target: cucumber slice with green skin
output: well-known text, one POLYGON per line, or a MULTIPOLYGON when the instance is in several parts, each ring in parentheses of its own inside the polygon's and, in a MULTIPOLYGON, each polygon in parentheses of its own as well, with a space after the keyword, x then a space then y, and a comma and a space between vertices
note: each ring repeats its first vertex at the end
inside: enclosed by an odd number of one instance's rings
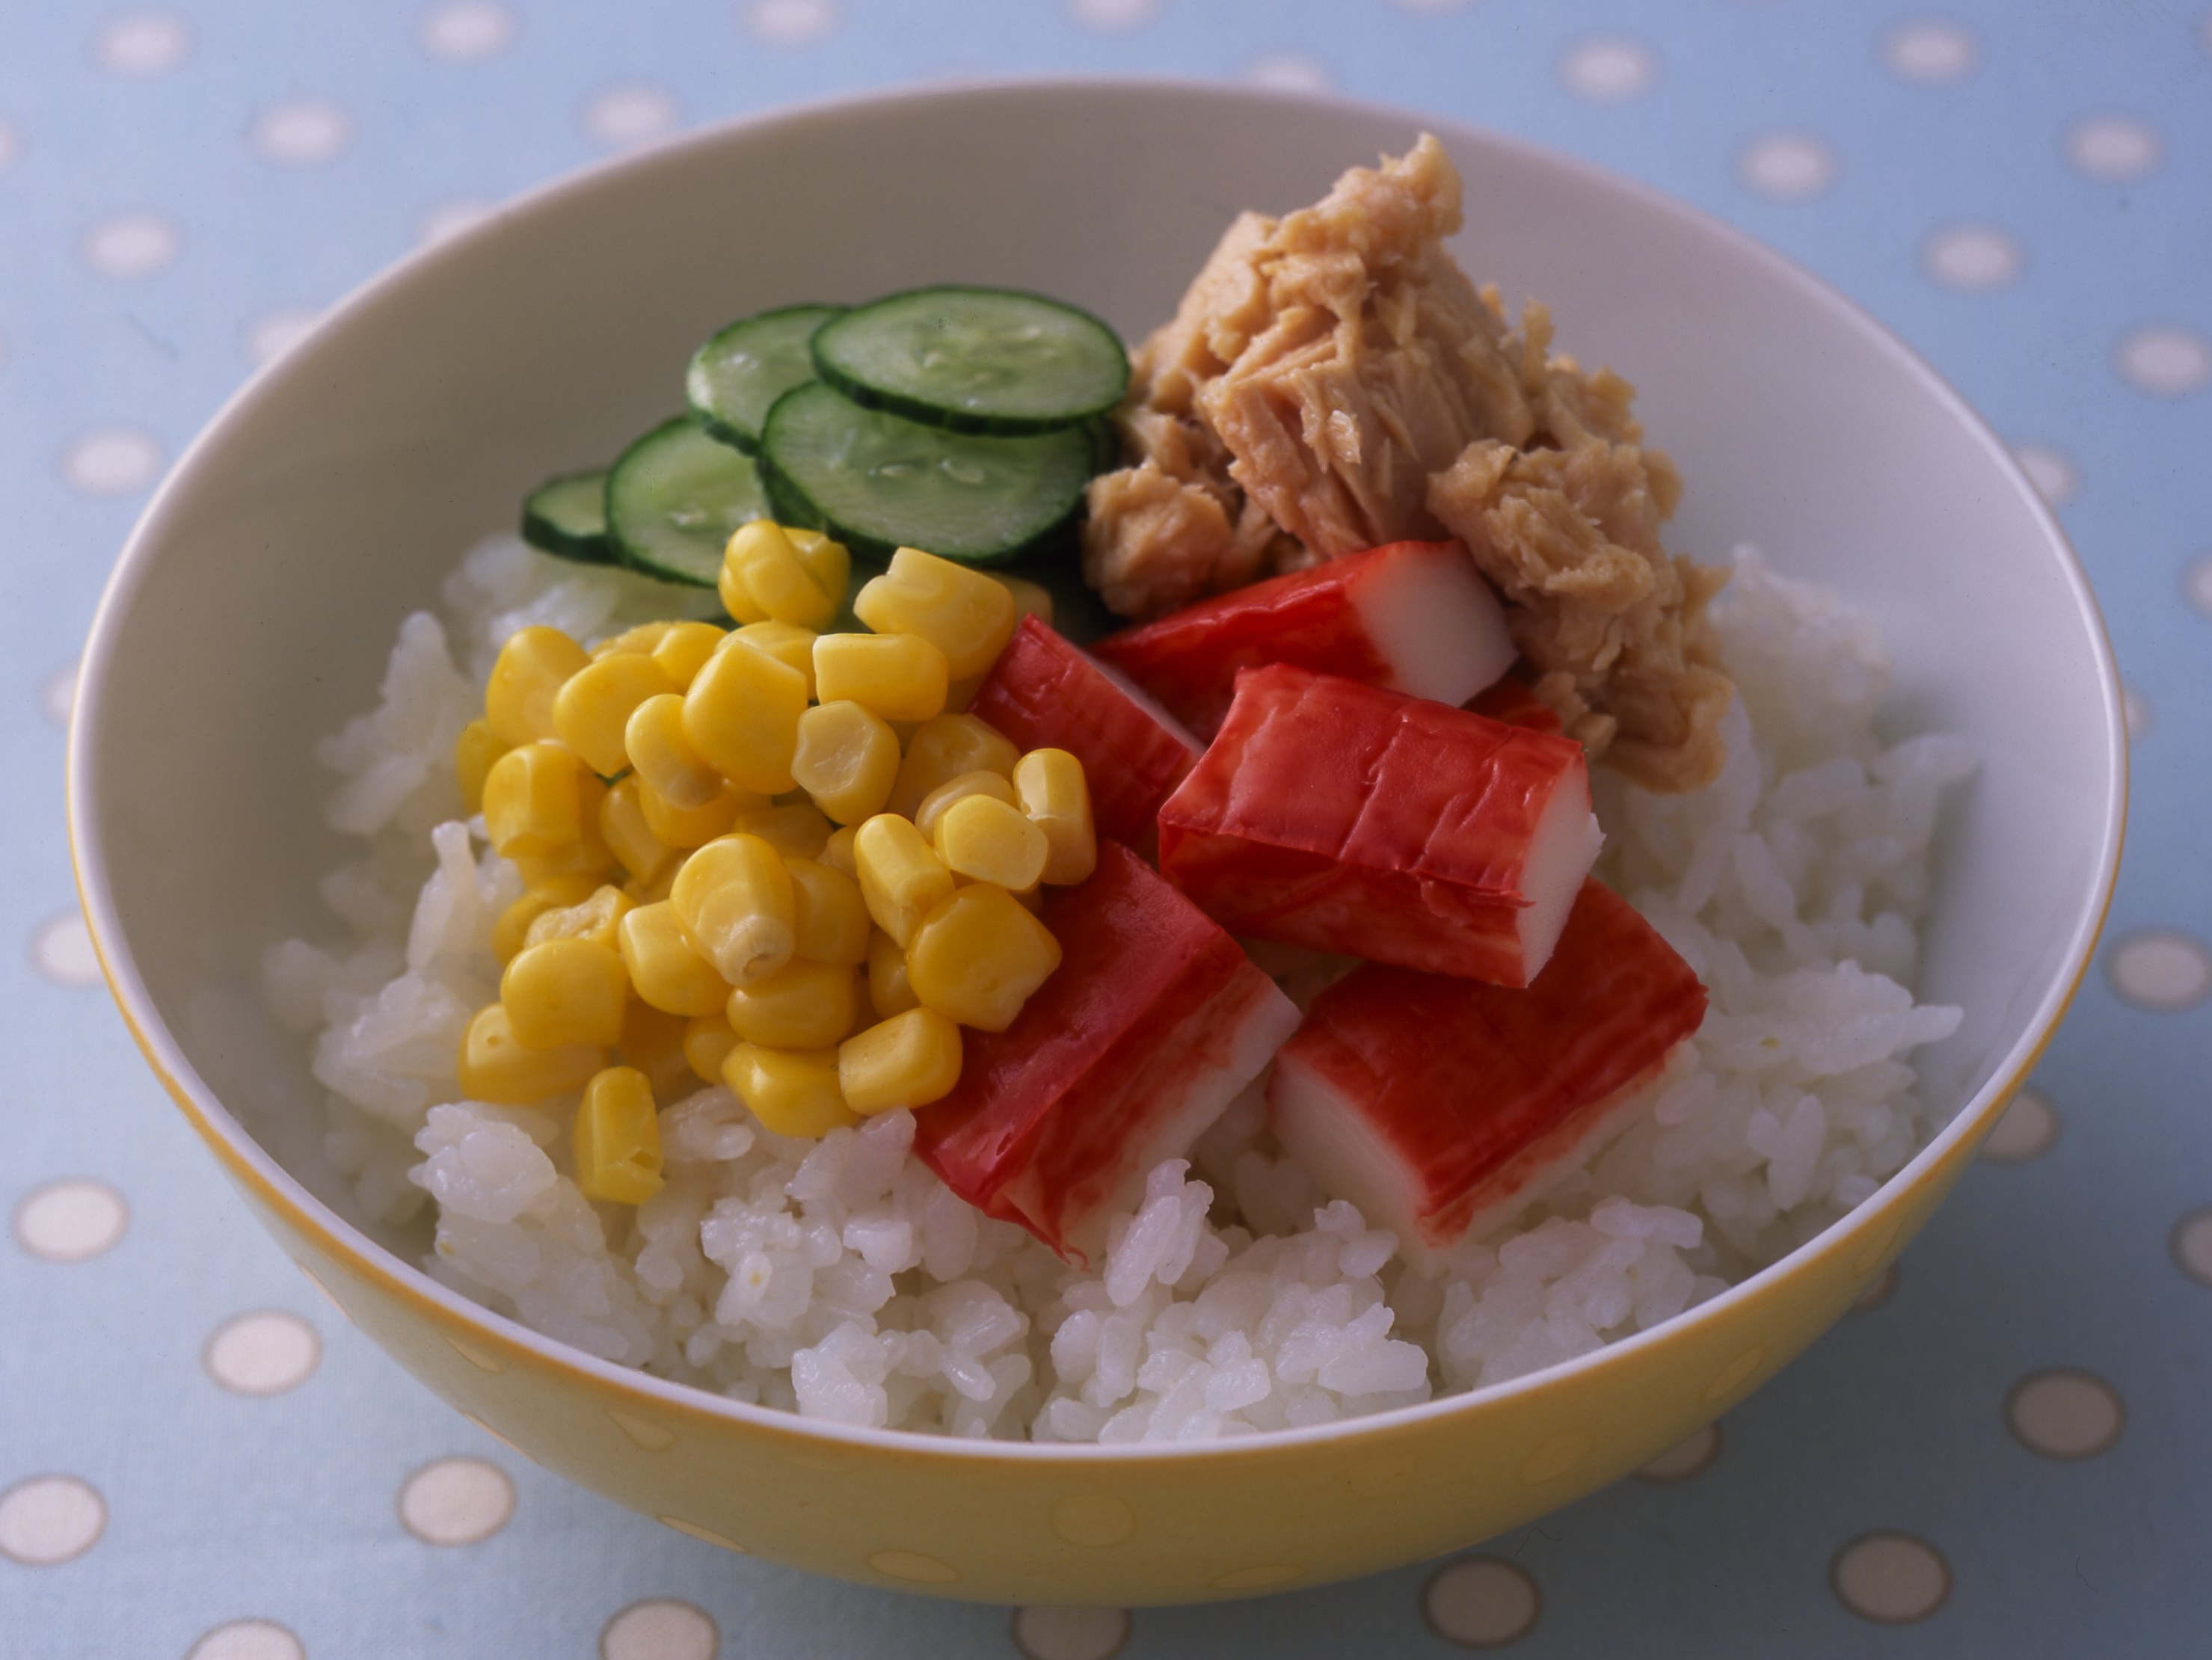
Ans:
POLYGON ((1091 473, 1091 437, 1080 425, 1028 437, 957 434, 858 405, 819 381, 787 392, 771 410, 763 432, 761 467, 779 520, 823 530, 845 544, 857 557, 884 559, 902 544, 975 564, 995 564, 1042 553, 1071 532, 1091 473))
POLYGON ((525 540, 543 552, 580 562, 602 564, 617 562, 618 556, 608 532, 605 502, 606 469, 558 476, 540 485, 525 498, 520 529, 525 540))
POLYGON ((605 497, 610 532, 623 563, 664 580, 712 588, 718 585, 726 540, 739 525, 769 516, 769 502, 754 460, 710 435, 696 418, 686 414, 666 422, 632 444, 608 473, 605 497))
POLYGON ((854 402, 955 431, 1001 435, 1033 434, 1074 425, 1115 406, 1127 389, 1127 356, 1118 337, 1097 318, 1055 301, 1015 290, 939 286, 908 291, 858 307, 823 325, 811 341, 815 373, 854 402))
POLYGON ((749 453, 757 453, 763 423, 775 400, 791 387, 816 378, 808 345, 817 328, 847 311, 841 306, 798 305, 763 313, 732 324, 712 337, 693 355, 686 373, 686 392, 690 408, 714 436, 749 453))

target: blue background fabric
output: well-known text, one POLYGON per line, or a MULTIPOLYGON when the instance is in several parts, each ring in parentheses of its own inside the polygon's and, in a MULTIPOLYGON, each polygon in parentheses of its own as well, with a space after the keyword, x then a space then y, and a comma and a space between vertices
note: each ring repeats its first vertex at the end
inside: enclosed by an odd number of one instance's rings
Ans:
POLYGON ((2212 1129, 2205 1120, 2212 985, 2212 21, 2199 4, 1910 0, 1583 0, 1555 4, 1364 0, 638 0, 621 7, 501 0, 313 6, 206 0, 122 10, 80 0, 9 0, 0 10, 0 732, 5 747, 0 1029, 9 1062, 0 1141, 0 1655, 264 1660, 398 1655, 695 1660, 721 1657, 1441 1655, 1488 1643, 1517 1654, 2161 1656, 2202 1651, 2212 1623, 2212 1129), (74 658, 112 558, 159 473, 241 378, 379 267, 517 192, 620 146, 791 101, 923 79, 1073 70, 1171 73, 1322 87, 1505 129, 1642 178, 1746 228, 1871 307, 1965 391, 2061 510, 2103 601, 2128 684, 2136 761, 2131 844, 2098 972, 1990 1152, 1885 1286, 1781 1378, 1649 1473, 1462 1557, 1327 1589, 1188 1611, 1008 1612, 850 1588, 726 1555, 541 1473, 433 1399, 320 1302, 243 1212, 139 1062, 98 982, 74 903, 61 820, 61 755, 74 658))

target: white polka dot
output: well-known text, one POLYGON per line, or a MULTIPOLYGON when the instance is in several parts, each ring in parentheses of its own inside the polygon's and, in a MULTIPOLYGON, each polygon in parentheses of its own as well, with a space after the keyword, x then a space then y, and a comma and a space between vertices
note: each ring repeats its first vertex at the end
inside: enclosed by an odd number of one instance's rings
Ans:
POLYGON ((1931 279, 1946 287, 1963 292, 1986 292, 2006 287, 2019 278, 2027 256, 2015 238, 1997 226, 1977 223, 1963 223, 1945 228, 1929 237, 1922 249, 1922 268, 1931 279))
POLYGON ((106 1507, 100 1494, 86 1482, 68 1475, 43 1475, 21 1481, 0 1494, 0 1556, 29 1566, 53 1566, 81 1556, 98 1541, 106 1523, 106 1507))
POLYGON ((714 1660, 720 1650, 720 1634, 712 1618, 688 1602, 655 1598, 634 1603, 615 1615, 602 1632, 599 1646, 602 1660, 714 1660))
POLYGON ((465 1456, 434 1460, 410 1474, 398 1495, 398 1515, 406 1529, 426 1542, 441 1547, 477 1543, 497 1532, 511 1517, 516 1499, 512 1481, 500 1467, 484 1460, 465 1456))
POLYGON ((1617 103, 1631 100, 1648 92, 1657 78, 1657 59, 1650 48, 1637 40, 1616 36, 1596 36, 1574 44, 1562 55, 1557 69, 1560 83, 1573 95, 1595 103, 1617 103))
POLYGON ((250 137, 255 150, 268 160, 287 166, 312 166, 329 161, 346 148, 352 137, 352 121, 344 111, 325 99, 305 98, 270 105, 256 118, 250 137))
POLYGON ((517 20, 507 7, 483 0, 453 0, 453 3, 439 4, 423 15, 416 35, 422 50, 432 58, 458 64, 479 62, 499 54, 511 46, 517 33, 517 20))
POLYGON ((1721 1432, 1717 1425, 1708 1425, 1641 1467, 1635 1474, 1647 1482, 1664 1484, 1687 1480, 1708 1468, 1717 1456, 1721 1446, 1721 1432))
POLYGON ((2197 558, 2185 572, 2183 584, 2185 595, 2192 606, 2209 618, 2212 618, 2212 552, 2197 558))
POLYGON ((2016 1164, 2040 1158, 2054 1146, 2061 1133, 2062 1121, 2046 1096, 2032 1086, 2020 1089, 1984 1141, 1980 1155, 1985 1162, 2000 1164, 2016 1164))
POLYGON ((2081 482, 2078 466, 2067 453, 2052 447, 2036 443, 2024 443, 2013 446, 2012 454, 2046 503, 2056 510, 2069 504, 2078 496, 2081 482))
POLYGON ((1868 1312, 1882 1306, 1893 1294, 1899 1280, 1899 1269, 1893 1262, 1883 1270, 1866 1288, 1850 1305, 1852 1313, 1868 1312))
POLYGON ((1906 21, 1892 28, 1881 41, 1881 56, 1888 70, 1904 81, 1927 85, 1949 84, 1965 79, 1980 65, 1981 48, 1976 36, 1962 25, 1943 19, 1923 19, 1906 21))
POLYGON ((135 494, 153 483, 165 462, 161 446, 153 436, 136 428, 115 427, 92 429, 71 442, 63 457, 64 481, 82 494, 101 496, 115 496, 135 494))
POLYGON ((2106 955, 2106 972, 2114 989, 2124 1000, 2141 1008, 2164 1012, 2177 1012, 2194 1006, 2212 991, 2212 954, 2195 939, 2173 930, 2154 929, 2134 933, 2122 939, 2106 955))
POLYGON ((2171 1244, 2174 1259, 2182 1271, 2205 1286, 2212 1287, 2212 1207, 2204 1207, 2185 1217, 2173 1231, 2171 1244))
POLYGON ((1863 1536, 1839 1551, 1831 1568, 1832 1588, 1846 1608, 1863 1618, 1881 1623, 1909 1624, 1935 1613, 1948 1595, 1951 1574, 1942 1557, 1934 1548, 1911 1535, 1885 1531, 1863 1536))
POLYGON ((305 1382, 318 1365, 322 1344, 314 1328, 296 1315, 279 1310, 262 1310, 237 1316, 217 1329, 206 1345, 203 1361, 210 1377, 221 1387, 240 1395, 263 1396, 284 1393, 305 1382))
POLYGON ((2124 727, 2130 739, 2139 739, 2148 733, 2153 723, 2153 718, 2149 706, 2138 690, 2131 684, 2124 682, 2122 689, 2124 727))
POLYGON ((21 152, 21 140, 20 131, 13 122, 0 116, 0 171, 4 171, 13 166, 21 152))
POLYGON ((1119 33, 1133 29, 1151 21, 1159 11, 1160 0, 1066 0, 1066 11, 1070 20, 1081 27, 1102 33, 1119 33))
POLYGON ((1783 131, 1763 134, 1746 143, 1738 152, 1735 164, 1738 180, 1753 193, 1772 200, 1786 202, 1809 200, 1822 195, 1831 187, 1837 166, 1831 147, 1817 137, 1803 132, 1783 131))
POLYGON ((2103 114, 2081 119, 2068 125, 2062 137, 2061 151, 2069 166, 2085 178, 2102 182, 2124 183, 2139 179, 2155 171, 2164 161, 2164 141, 2158 130, 2136 117, 2122 114, 2103 114))
POLYGON ((2122 379, 2138 390, 2159 397, 2179 398, 2201 390, 2212 380, 2212 342, 2194 330, 2172 325, 2153 325, 2133 331, 2121 340, 2115 352, 2115 365, 2122 379))
POLYGON ((75 988, 99 985, 101 977, 98 958, 81 912, 72 911, 49 918, 33 932, 31 951, 32 963, 43 977, 57 983, 75 988))
POLYGON ((2056 1459, 2074 1460, 2092 1457, 2107 1450, 2118 1440, 2126 1420, 2124 1402, 2109 1383, 2087 1372, 2055 1369, 2030 1375, 2014 1388, 2005 1403, 2006 1420, 2014 1436, 2030 1450, 2056 1459))
POLYGON ((1243 69, 1242 79, 1254 85, 1292 92, 1316 92, 1328 89, 1332 80, 1327 67, 1312 58, 1293 53, 1272 53, 1254 60, 1243 69))
POLYGON ((258 366, 283 355, 307 335, 319 319, 319 313, 304 307, 283 307, 263 314, 249 321, 240 336, 240 347, 248 359, 258 366))
POLYGON ((792 47, 810 44, 824 37, 836 27, 839 13, 834 0, 748 0, 743 15, 745 32, 762 43, 775 46, 792 47))
POLYGON ((1422 1594, 1422 1613, 1435 1633, 1446 1640, 1469 1647, 1499 1647, 1516 1640, 1534 1627, 1540 1612, 1540 1595, 1534 1580, 1517 1566, 1493 1557, 1470 1557, 1449 1564, 1431 1578, 1422 1594))
POLYGON ((182 234, 173 221, 158 213, 144 211, 116 214, 94 222, 82 235, 77 247, 81 262, 94 274, 118 280, 138 280, 155 275, 174 263, 182 246, 182 234))
POLYGON ((66 728, 71 716, 78 676, 78 666, 73 663, 52 672, 42 683, 39 693, 40 710, 46 719, 57 727, 66 728))
POLYGON ((456 198, 433 204, 416 220, 415 235, 417 245, 428 247, 479 224, 495 210, 496 204, 476 198, 456 198))
POLYGON ((664 136, 677 127, 680 110, 673 95, 662 88, 640 83, 613 87, 594 95, 586 105, 582 119, 586 133, 595 141, 611 149, 639 144, 664 136))
POLYGON ((129 1224, 129 1208, 121 1194, 105 1183, 82 1177, 55 1181, 32 1191, 17 1207, 13 1220, 13 1232, 21 1247, 31 1256, 50 1262, 67 1264, 85 1262, 112 1249, 122 1238, 129 1224))
POLYGON ((306 1651, 301 1641, 286 1627, 265 1619, 242 1619, 219 1626, 204 1633, 187 1653, 186 1660, 305 1660, 306 1651))
POLYGON ((1120 1608, 1038 1606, 1017 1609, 1012 1616, 1012 1631, 1015 1649, 1030 1660, 1109 1660, 1127 1645, 1132 1628, 1130 1614, 1120 1608))
POLYGON ((94 39, 94 56, 103 70, 128 78, 149 78, 165 74, 179 66, 191 54, 194 35, 187 20, 173 13, 149 10, 121 13, 103 24, 94 39))

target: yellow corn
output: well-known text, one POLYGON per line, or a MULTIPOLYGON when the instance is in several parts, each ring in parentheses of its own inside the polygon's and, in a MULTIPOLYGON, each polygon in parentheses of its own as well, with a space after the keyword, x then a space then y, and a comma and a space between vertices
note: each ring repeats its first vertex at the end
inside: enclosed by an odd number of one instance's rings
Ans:
POLYGON ((623 963, 615 951, 582 939, 558 939, 527 946, 507 964, 501 981, 501 1000, 515 1039, 530 1049, 549 1049, 568 1044, 608 1045, 619 1039, 630 986, 623 963))
POLYGON ((909 982, 921 1003, 959 1023, 988 1031, 1003 1031, 1013 1020, 1028 998, 1059 965, 1061 950, 1049 931, 1002 889, 985 883, 966 885, 936 906, 915 929, 906 952, 909 982))
POLYGON ((900 763, 898 739, 884 721, 855 701, 833 701, 810 707, 800 718, 792 769, 794 780, 824 814, 840 824, 854 824, 884 809, 900 763))
POLYGON ((903 947, 922 918, 952 892, 953 877, 910 821, 889 814, 880 814, 863 823, 854 842, 857 878, 867 910, 878 926, 903 947))
POLYGON ((487 722, 480 719, 467 722, 456 741, 453 757, 465 812, 472 815, 482 810, 484 786, 490 769, 507 748, 491 732, 487 722))
POLYGON ((732 820, 734 831, 758 836, 787 857, 813 858, 822 852, 833 829, 829 820, 811 802, 799 800, 774 805, 741 808, 732 820))
POLYGON ((723 1080, 771 1134, 816 1140, 834 1129, 860 1122, 845 1103, 839 1088, 836 1049, 778 1050, 741 1042, 729 1052, 723 1067, 723 1080))
POLYGON ((620 921, 635 903, 629 896, 611 885, 600 885, 580 901, 568 906, 546 909, 530 922, 523 941, 526 947, 558 939, 582 939, 611 950, 617 947, 620 921))
POLYGON ((623 884, 623 890, 636 905, 641 906, 667 902, 674 879, 680 867, 680 860, 672 860, 651 882, 642 882, 633 877, 623 884))
POLYGON ((605 1065, 604 1049, 593 1044, 573 1043, 550 1048, 527 1048, 517 1041, 507 1010, 496 1001, 479 1010, 466 1027, 458 1060, 459 1085, 465 1098, 497 1104, 527 1105, 580 1089, 605 1065))
POLYGON ((508 858, 550 858, 586 840, 586 775, 583 764, 571 751, 551 742, 528 742, 508 751, 494 763, 485 778, 483 806, 489 837, 496 852, 508 858))
POLYGON ((963 1062, 963 1040, 955 1023, 927 1008, 914 1008, 879 1022, 845 1040, 837 1049, 840 1089, 849 1109, 863 1116, 902 1107, 915 1108, 933 1103, 949 1093, 957 1082, 963 1062))
POLYGON ((950 674, 956 678, 980 675, 990 666, 1011 637, 1018 618, 1014 596, 1007 587, 984 573, 914 548, 896 549, 885 573, 865 584, 853 600, 855 617, 878 633, 916 635, 937 646, 946 659, 950 674))
POLYGON ((866 958, 871 922, 856 879, 824 863, 802 858, 787 858, 786 866, 793 879, 794 897, 795 958, 813 962, 854 967, 866 958))
POLYGON ((607 790, 599 809, 598 827, 602 840, 626 871, 641 884, 651 885, 676 855, 676 850, 654 835, 645 816, 635 776, 623 778, 607 790))
POLYGON ((1016 893, 1033 888, 1040 879, 1048 859, 1048 842, 1042 830, 1011 804, 980 794, 964 797, 943 812, 935 828, 935 845, 941 858, 956 875, 974 881, 993 884, 1016 893))
POLYGON ((608 656, 621 653, 651 654, 671 629, 678 625, 671 621, 653 621, 638 624, 605 640, 591 648, 589 655, 592 661, 599 661, 608 656))
POLYGON ((502 964, 512 958, 528 942, 529 929, 540 915, 578 904, 590 897, 599 885, 588 875, 571 874, 556 877, 541 885, 530 887, 503 911, 494 925, 493 938, 494 951, 502 964))
POLYGON ((634 999, 626 1008, 623 1031, 616 1049, 619 1061, 644 1073, 658 1099, 674 1099, 690 1092, 690 1069, 684 1043, 689 1022, 684 1018, 660 1011, 634 999))
POLYGON ((838 829, 830 836, 818 857, 818 861, 850 877, 856 877, 857 870, 853 848, 857 832, 857 826, 847 825, 838 829))
POLYGON ((684 698, 676 693, 665 693, 647 699, 633 711, 624 728, 623 741, 626 758, 641 780, 650 783, 670 804, 683 808, 702 807, 719 798, 727 787, 721 775, 693 747, 683 727, 684 698))
MULTIPOLYGON (((585 836, 552 854, 542 856, 514 855, 513 860, 527 889, 545 886, 566 878, 581 877, 592 886, 617 871, 617 860, 601 839, 594 819, 587 818, 585 836)), ((597 788, 597 781, 587 776, 586 782, 597 788)))
POLYGON ((646 825, 656 840, 678 850, 694 848, 731 831, 738 812, 740 801, 758 800, 728 789, 699 807, 678 808, 641 776, 634 775, 631 780, 646 825))
POLYGON ((963 774, 981 769, 1010 775, 1020 753, 1013 744, 981 719, 963 714, 950 714, 922 722, 905 744, 904 756, 885 810, 912 818, 926 797, 940 785, 963 774))
POLYGON ((599 1072, 587 1082, 574 1122, 572 1145, 576 1187, 589 1199, 633 1205, 652 1197, 663 1185, 662 1155, 652 1086, 645 1074, 635 1067, 621 1065, 599 1072))
POLYGON ((672 903, 663 902, 635 907, 620 920, 617 949, 638 997, 647 1006, 673 1014, 694 1018, 721 1010, 730 988, 714 968, 692 947, 684 933, 672 903))
POLYGON ((742 645, 760 651, 801 673, 805 679, 807 697, 811 700, 815 695, 812 650, 817 631, 811 629, 772 621, 747 623, 726 635, 722 646, 726 648, 742 645))
POLYGON ((1043 748, 1026 753, 1014 767, 1013 782, 1018 806, 1045 836, 1048 852, 1042 880, 1051 885, 1073 885, 1087 879, 1097 866, 1096 831, 1086 777, 1079 760, 1064 749, 1043 748))
POLYGON ((702 621, 684 621, 669 624, 651 650, 652 657, 679 691, 688 688, 698 671, 726 637, 725 631, 715 624, 702 621))
POLYGON ((1024 577, 994 575, 992 579, 1007 590, 1014 602, 1018 616, 1033 616, 1049 627, 1054 617, 1054 601, 1049 590, 1039 584, 1024 577))
POLYGON ((713 841, 690 855, 677 876, 670 900, 686 940, 732 985, 747 984, 776 972, 792 958, 795 945, 795 904, 792 878, 775 847, 757 836, 736 834, 713 841))
POLYGON ((586 666, 590 660, 576 641, 557 629, 541 626, 520 629, 504 643, 495 662, 485 693, 486 720, 492 734, 509 747, 536 743, 556 737, 553 716, 555 699, 565 681, 586 666))
POLYGON ((719 1007, 713 1014, 696 1018, 686 1023, 683 1042, 684 1055, 693 1074, 709 1085, 725 1084, 724 1064, 730 1053, 738 1046, 738 1040, 728 1026, 725 1016, 719 1007))
POLYGON ((819 635, 813 647, 816 695, 823 703, 850 698, 888 721, 926 721, 942 711, 950 676, 944 654, 934 644, 917 635, 848 633, 819 635))
POLYGON ((718 587, 726 610, 741 623, 770 620, 818 629, 834 618, 843 598, 842 591, 830 593, 804 562, 784 529, 770 521, 757 520, 738 527, 727 542, 718 587))
POLYGON ((858 1006, 858 976, 852 967, 793 960, 778 973, 729 992, 725 1009, 729 1024, 742 1041, 778 1049, 817 1049, 837 1043, 852 1030, 858 1006))
POLYGON ((804 676, 764 652, 734 647, 716 652, 701 669, 684 698, 683 732, 695 751, 738 787, 769 796, 792 789, 791 762, 796 745, 798 723, 808 703, 804 676))
POLYGON ((847 547, 818 531, 791 526, 782 527, 802 564, 822 588, 842 605, 849 586, 850 556, 847 547))
POLYGON ((919 1000, 914 994, 908 975, 904 950, 894 940, 879 930, 871 934, 866 958, 866 973, 871 1004, 878 1017, 886 1019, 919 1006, 919 1000))
POLYGON ((925 797, 913 819, 922 836, 934 842, 939 824, 945 813, 958 802, 974 796, 983 796, 1012 806, 1017 798, 1009 779, 997 772, 979 769, 958 775, 941 784, 925 797))
POLYGON ((638 706, 651 697, 674 693, 676 685, 653 657, 634 653, 617 653, 579 670, 562 685, 554 701, 553 717, 556 736, 602 777, 614 776, 629 766, 624 742, 626 725, 638 706))

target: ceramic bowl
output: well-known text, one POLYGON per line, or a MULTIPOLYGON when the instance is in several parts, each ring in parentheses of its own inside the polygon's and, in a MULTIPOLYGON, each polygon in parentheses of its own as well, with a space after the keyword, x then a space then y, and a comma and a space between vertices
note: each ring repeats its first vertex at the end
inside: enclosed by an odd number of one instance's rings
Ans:
POLYGON ((719 127, 553 184, 374 280, 240 393, 183 457, 139 524, 112 579, 84 662, 71 750, 71 826, 84 908, 114 993, 153 1067, 276 1240, 360 1328, 451 1403, 539 1463, 702 1540, 830 1575, 994 1602, 1158 1603, 1307 1585, 1425 1558, 1523 1523, 1623 1475, 1742 1400, 1838 1317, 1929 1218, 2036 1059, 2088 963, 2118 856, 2125 769, 2118 681, 2092 598, 2058 528, 2003 447, 1924 364, 1850 303, 1744 237, 1638 186, 1492 133, 1340 100, 1184 84, 1073 82, 939 89, 842 102, 719 127), (313 742, 369 701, 398 623, 545 471, 604 456, 674 406, 690 347, 732 316, 805 298, 854 299, 933 280, 987 281, 1065 295, 1136 337, 1165 315, 1233 211, 1310 202, 1345 167, 1403 149, 1427 125, 1465 172, 1469 271, 1553 303, 1566 350, 1615 366, 1643 388, 1639 411, 1690 482, 1670 544, 1711 558, 1752 540, 1784 572, 1830 583, 1878 616, 1897 661, 1901 720, 1966 734, 1984 762, 1946 832, 1923 994, 1968 1011, 1960 1033, 1922 1058, 1948 1128, 1849 1219, 1753 1280, 1658 1329, 1513 1383, 1383 1415, 1220 1444, 1149 1449, 992 1444, 827 1426, 669 1384, 568 1349, 435 1285, 417 1269, 421 1237, 380 1237, 349 1219, 300 1048, 258 1013, 255 964, 266 941, 320 928, 313 879, 341 855, 321 823, 313 742))

